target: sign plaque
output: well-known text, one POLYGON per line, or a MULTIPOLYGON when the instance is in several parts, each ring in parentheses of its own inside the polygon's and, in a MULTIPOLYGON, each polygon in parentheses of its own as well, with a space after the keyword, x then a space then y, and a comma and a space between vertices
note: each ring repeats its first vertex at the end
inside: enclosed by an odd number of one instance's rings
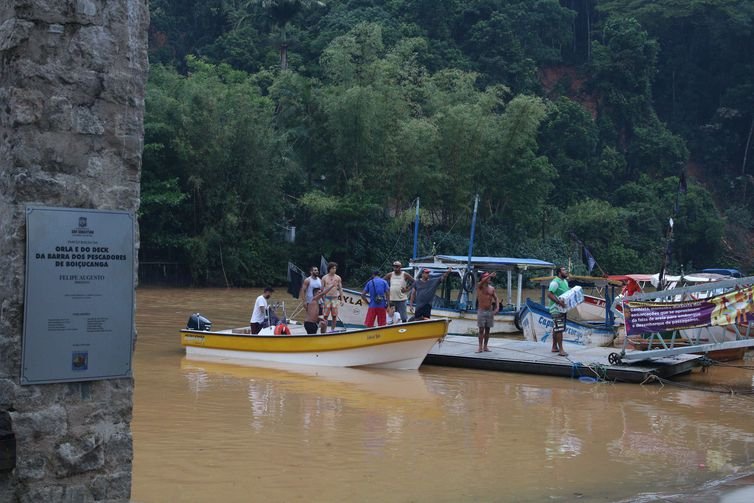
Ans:
POLYGON ((26 206, 26 272, 24 326, 22 357, 21 384, 34 384, 82 381, 131 377, 134 330, 134 216, 130 212, 26 206))

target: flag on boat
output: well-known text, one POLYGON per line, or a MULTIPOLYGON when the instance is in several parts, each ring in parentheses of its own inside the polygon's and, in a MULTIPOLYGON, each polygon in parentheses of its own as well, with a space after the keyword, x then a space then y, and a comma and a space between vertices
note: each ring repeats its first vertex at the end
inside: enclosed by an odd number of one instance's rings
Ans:
POLYGON ((287 273, 288 287, 287 291, 295 298, 298 298, 305 277, 305 273, 299 268, 294 264, 288 261, 288 269, 287 273))
POLYGON ((320 277, 323 276, 328 273, 328 266, 327 268, 328 261, 323 257, 325 256, 321 256, 320 267, 320 277))
POLYGON ((597 263, 595 258, 592 255, 586 246, 584 244, 583 249, 583 260, 587 268, 589 274, 591 274, 593 270, 597 263))

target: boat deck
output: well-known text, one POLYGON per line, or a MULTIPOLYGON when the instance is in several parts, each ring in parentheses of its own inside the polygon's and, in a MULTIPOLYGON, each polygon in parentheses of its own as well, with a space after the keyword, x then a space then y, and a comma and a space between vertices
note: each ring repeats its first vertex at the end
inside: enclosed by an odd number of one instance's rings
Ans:
POLYGON ((685 354, 632 364, 610 365, 607 358, 610 353, 619 353, 621 348, 605 347, 584 348, 580 346, 565 344, 568 357, 562 357, 551 352, 549 344, 500 338, 489 339, 490 352, 476 353, 478 346, 477 337, 448 335, 442 342, 435 345, 426 357, 424 364, 567 377, 575 378, 586 376, 614 381, 633 383, 642 383, 652 376, 667 378, 688 372, 700 364, 700 355, 685 354))

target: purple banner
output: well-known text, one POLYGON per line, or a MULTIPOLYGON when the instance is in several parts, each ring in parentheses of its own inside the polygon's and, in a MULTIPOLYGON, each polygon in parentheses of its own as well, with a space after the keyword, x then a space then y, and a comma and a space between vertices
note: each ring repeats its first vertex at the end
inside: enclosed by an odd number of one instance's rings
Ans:
POLYGON ((709 326, 711 319, 711 315, 715 305, 708 301, 693 301, 689 302, 662 302, 628 302, 628 308, 624 312, 627 335, 633 335, 644 333, 667 331, 709 326))
POLYGON ((658 332, 712 326, 721 326, 733 324, 745 325, 754 321, 754 286, 705 299, 676 302, 628 302, 624 304, 624 312, 627 335, 635 335, 643 333, 658 332))

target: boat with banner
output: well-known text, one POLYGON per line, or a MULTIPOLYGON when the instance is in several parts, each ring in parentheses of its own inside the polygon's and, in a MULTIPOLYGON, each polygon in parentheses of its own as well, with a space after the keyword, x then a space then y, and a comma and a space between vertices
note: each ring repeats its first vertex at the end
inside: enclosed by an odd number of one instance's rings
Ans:
POLYGON ((409 370, 417 369, 433 346, 447 335, 449 320, 444 319, 425 320, 373 328, 349 329, 323 334, 307 334, 303 326, 293 323, 268 327, 256 335, 250 334, 249 326, 245 327, 213 331, 210 323, 195 323, 193 315, 187 328, 180 330, 181 343, 186 349, 186 357, 212 357, 224 359, 252 360, 282 363, 343 367, 370 367, 409 370))
POLYGON ((737 279, 729 279, 688 287, 684 287, 648 293, 641 293, 615 300, 612 308, 614 312, 619 302, 622 306, 626 335, 621 353, 610 354, 610 364, 616 364, 625 361, 636 361, 687 353, 708 353, 713 351, 753 347, 754 341, 754 277, 737 279), (642 351, 625 352, 634 336, 643 339, 659 348, 642 351), (677 340, 685 343, 676 345, 677 340))

